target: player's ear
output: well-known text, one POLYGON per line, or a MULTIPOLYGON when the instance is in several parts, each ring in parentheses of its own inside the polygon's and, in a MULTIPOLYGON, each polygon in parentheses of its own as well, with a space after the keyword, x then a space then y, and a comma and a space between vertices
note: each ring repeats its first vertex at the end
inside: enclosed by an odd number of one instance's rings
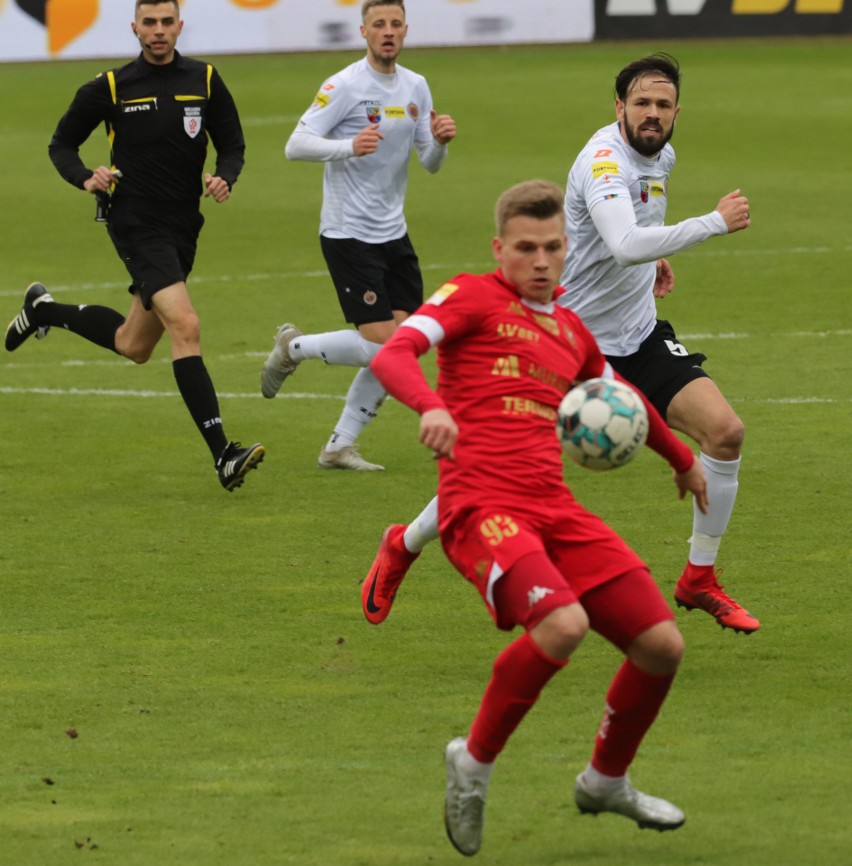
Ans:
POLYGON ((499 236, 495 236, 492 241, 492 249, 494 257, 499 263, 502 263, 503 239, 499 236))

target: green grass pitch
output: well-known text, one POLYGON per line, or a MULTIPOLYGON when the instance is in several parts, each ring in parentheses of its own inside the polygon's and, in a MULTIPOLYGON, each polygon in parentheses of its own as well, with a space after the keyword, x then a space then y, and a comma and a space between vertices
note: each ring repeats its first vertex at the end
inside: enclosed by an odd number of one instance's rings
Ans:
MULTIPOLYGON (((362 452, 388 466, 383 474, 329 473, 314 467, 353 371, 306 363, 272 403, 259 398, 258 373, 278 323, 289 320, 308 330, 343 327, 316 238, 321 186, 320 166, 285 162, 283 143, 324 77, 356 58, 356 54, 215 58, 240 107, 248 140, 247 168, 227 206, 203 205, 208 219, 190 287, 202 321, 204 349, 230 437, 267 444, 268 459, 234 495, 222 492, 175 387, 165 343, 143 370, 58 331, 0 360, 0 861, 18 866, 63 866, 86 861, 125 866, 438 866, 460 862, 442 827, 443 745, 468 727, 504 636, 494 630, 480 601, 434 546, 420 558, 385 625, 371 628, 360 613, 359 586, 385 524, 412 518, 434 493, 435 465, 416 441, 417 419, 392 401, 362 438, 362 452)), ((747 425, 738 505, 722 550, 723 581, 764 623, 753 637, 723 632, 703 613, 677 614, 689 647, 679 680, 631 771, 636 785, 681 804, 689 820, 676 834, 642 832, 619 816, 580 817, 570 797, 574 777, 587 760, 617 654, 592 635, 548 689, 502 755, 491 786, 482 866, 835 866, 852 861, 849 639, 852 321, 849 168, 844 143, 852 139, 852 42, 828 40, 697 42, 405 52, 405 64, 428 75, 438 110, 454 114, 460 131, 444 170, 434 177, 412 168, 407 214, 429 290, 461 270, 489 270, 493 202, 507 185, 536 176, 563 184, 573 158, 592 131, 612 119, 611 84, 621 65, 651 50, 669 50, 682 61, 684 76, 668 221, 710 211, 722 195, 739 186, 751 197, 752 229, 673 257, 678 287, 660 306, 686 344, 709 355, 707 366, 747 425)), ((127 307, 126 276, 88 199, 62 182, 47 159, 46 143, 77 86, 107 64, 92 62, 0 66, 4 109, 0 318, 16 315, 27 282, 39 278, 63 301, 127 307)), ((631 466, 606 476, 565 469, 578 497, 616 526, 645 558, 668 598, 686 556, 691 517, 657 455, 645 451, 631 466)), ((91 165, 105 160, 105 139, 98 133, 85 150, 91 165)))

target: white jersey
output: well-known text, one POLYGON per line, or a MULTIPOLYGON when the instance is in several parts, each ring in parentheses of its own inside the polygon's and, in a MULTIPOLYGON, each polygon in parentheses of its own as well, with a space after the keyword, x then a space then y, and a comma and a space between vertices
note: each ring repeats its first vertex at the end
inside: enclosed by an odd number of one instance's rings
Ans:
POLYGON ((569 245, 562 282, 567 291, 557 301, 577 313, 595 336, 604 355, 624 356, 634 353, 656 325, 656 308, 653 294, 657 259, 687 248, 717 234, 728 232, 724 219, 717 211, 664 228, 669 175, 675 163, 674 149, 668 144, 654 157, 643 157, 623 139, 617 122, 598 130, 582 150, 570 170, 565 199, 566 231, 569 245))
MULTIPOLYGON (((369 243, 382 243, 405 236, 407 229, 403 208, 407 187, 410 156, 414 147, 427 170, 437 170, 447 150, 432 137, 430 116, 433 105, 430 90, 424 77, 398 65, 394 74, 380 74, 363 58, 330 77, 321 87, 313 103, 300 120, 291 142, 298 137, 300 130, 340 143, 340 147, 318 156, 299 156, 325 161, 320 233, 329 238, 353 238, 369 243), (369 124, 379 124, 383 138, 374 154, 354 157, 351 140, 369 124)), ((288 142, 288 157, 293 152, 288 142)))

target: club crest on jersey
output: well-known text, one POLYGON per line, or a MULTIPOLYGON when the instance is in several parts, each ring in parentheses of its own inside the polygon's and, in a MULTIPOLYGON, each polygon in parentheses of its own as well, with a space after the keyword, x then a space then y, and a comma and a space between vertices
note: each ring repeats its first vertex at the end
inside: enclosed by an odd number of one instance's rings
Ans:
POLYGON ((376 292, 369 290, 363 294, 363 300, 366 305, 371 306, 375 305, 378 299, 376 292))
POLYGON ((412 120, 417 121, 419 117, 419 109, 417 105, 413 102, 408 104, 407 109, 409 115, 412 120))
POLYGON ((379 124, 382 120, 382 105, 378 103, 365 103, 364 102, 368 121, 372 124, 379 124))
POLYGON ((640 181, 640 198, 643 203, 647 203, 649 199, 650 187, 648 183, 644 181, 640 181))
POLYGON ((186 106, 184 109, 184 127, 185 131, 190 138, 195 138, 201 130, 202 126, 201 108, 186 106))

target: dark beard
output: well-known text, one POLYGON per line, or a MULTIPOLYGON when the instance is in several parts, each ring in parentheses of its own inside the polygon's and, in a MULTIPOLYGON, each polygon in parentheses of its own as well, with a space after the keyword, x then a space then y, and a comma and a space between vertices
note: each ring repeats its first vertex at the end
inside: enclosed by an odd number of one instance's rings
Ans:
POLYGON ((641 155, 647 157, 652 157, 657 155, 672 138, 674 130, 674 124, 669 132, 659 144, 654 144, 644 141, 635 135, 629 125, 625 122, 623 126, 629 145, 641 155))

